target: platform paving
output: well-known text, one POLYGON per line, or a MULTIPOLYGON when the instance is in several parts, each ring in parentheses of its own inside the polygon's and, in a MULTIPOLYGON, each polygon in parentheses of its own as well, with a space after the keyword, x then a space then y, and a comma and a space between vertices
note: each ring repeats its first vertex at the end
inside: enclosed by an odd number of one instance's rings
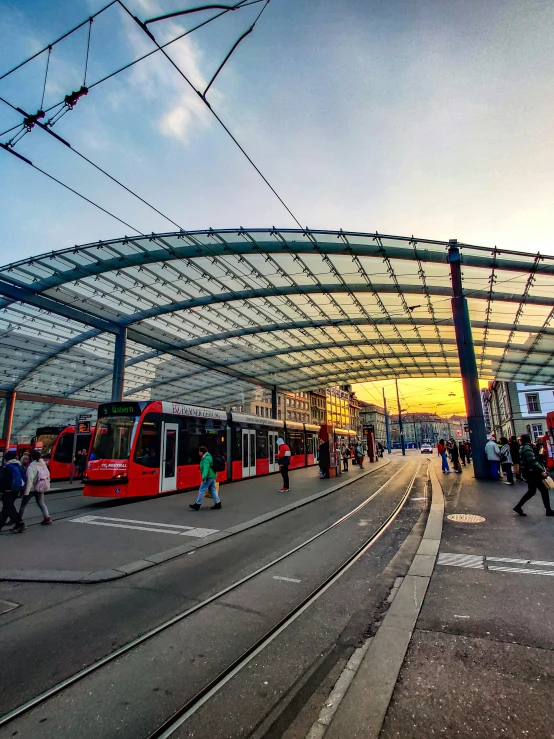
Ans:
POLYGON ((389 462, 385 459, 376 464, 366 463, 365 468, 353 467, 339 477, 321 480, 316 467, 290 471, 291 489, 288 493, 280 493, 281 478, 279 474, 222 485, 220 491, 222 510, 212 511, 213 501, 206 497, 199 512, 191 510, 189 504, 195 502, 196 490, 152 498, 126 501, 82 497, 77 490, 50 496, 47 502, 54 523, 50 526, 39 525, 42 518, 34 502, 30 502, 26 515, 27 528, 23 535, 13 535, 6 528, 0 535, 0 580, 96 583, 121 578, 154 566, 250 528, 328 495, 385 466, 389 462))
MULTIPOLYGON (((512 487, 495 482, 474 480, 470 466, 460 475, 442 475, 437 458, 433 460, 434 473, 444 492, 444 524, 437 558, 398 677, 386 698, 389 707, 380 712, 389 667, 401 645, 396 625, 385 618, 328 729, 317 734, 332 739, 340 736, 389 739, 420 739, 424 737, 455 736, 461 739, 538 737, 547 739, 554 737, 552 698, 554 686, 554 623, 551 617, 554 607, 554 518, 546 518, 539 494, 526 505, 527 518, 517 517, 511 509, 527 487, 522 483, 512 487), (448 520, 449 514, 475 514, 486 519, 480 523, 461 523, 448 520), (382 658, 381 687, 376 689, 375 672, 382 658), (380 639, 383 650, 375 651, 380 639)), ((437 551, 432 539, 415 559, 409 574, 422 579, 431 572, 427 559, 437 551)), ((397 626, 410 626, 401 620, 420 598, 414 590, 414 603, 402 603, 396 595, 388 612, 402 611, 397 626)))

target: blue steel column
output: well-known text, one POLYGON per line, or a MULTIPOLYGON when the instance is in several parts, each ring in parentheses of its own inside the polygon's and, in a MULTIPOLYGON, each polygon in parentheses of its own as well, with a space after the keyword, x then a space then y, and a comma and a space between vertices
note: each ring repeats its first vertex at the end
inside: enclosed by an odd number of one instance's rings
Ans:
POLYGON ((453 297, 451 302, 457 346, 459 358, 472 452, 474 474, 476 478, 488 478, 488 466, 484 450, 487 439, 478 375, 470 318, 466 299, 463 293, 460 252, 456 240, 450 240, 448 259, 451 270, 453 297))
POLYGON ((391 453, 391 442, 389 421, 389 417, 387 408, 387 404, 384 387, 383 389, 383 395, 384 409, 385 421, 386 437, 387 449, 389 456, 391 453))
POLYGON ((8 449, 9 445, 12 427, 16 395, 16 391, 7 391, 5 398, 5 408, 3 426, 2 438, 6 440, 6 450, 8 449))
POLYGON ((272 389, 271 395, 272 411, 272 416, 273 420, 278 418, 277 399, 277 387, 275 384, 272 389))
POLYGON ((122 327, 115 338, 113 372, 111 401, 123 401, 125 373, 126 345, 127 335, 127 329, 122 327))

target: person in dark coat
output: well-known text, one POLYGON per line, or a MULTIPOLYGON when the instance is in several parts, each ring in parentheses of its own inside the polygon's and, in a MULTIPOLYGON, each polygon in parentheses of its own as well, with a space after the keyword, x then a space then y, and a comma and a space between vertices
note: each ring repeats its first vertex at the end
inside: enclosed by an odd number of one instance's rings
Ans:
POLYGON ((321 440, 319 448, 319 461, 320 473, 322 478, 329 478, 330 476, 329 472, 330 468, 330 451, 328 442, 321 440))
POLYGON ((455 440, 452 437, 450 440, 450 451, 451 459, 455 473, 460 473, 461 471, 460 467, 459 450, 458 446, 455 440))
POLYGON ((520 446, 518 442, 517 438, 514 434, 513 436, 511 436, 509 441, 510 453, 512 461, 513 468, 513 472, 516 478, 516 480, 521 481, 523 479, 520 472, 520 446))
POLYGON ((521 473, 528 484, 528 490, 513 509, 519 516, 526 516, 522 509, 523 505, 535 495, 538 489, 540 493, 547 516, 554 516, 554 511, 551 506, 549 496, 549 491, 544 481, 547 476, 545 469, 537 458, 529 434, 522 434, 520 438, 521 443, 520 454, 520 469, 521 473))

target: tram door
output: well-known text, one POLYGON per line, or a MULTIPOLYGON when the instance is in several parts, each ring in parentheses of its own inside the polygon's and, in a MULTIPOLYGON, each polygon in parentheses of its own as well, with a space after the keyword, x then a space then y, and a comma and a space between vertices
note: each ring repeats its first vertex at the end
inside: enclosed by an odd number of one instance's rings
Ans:
POLYGON ((256 472, 256 430, 242 429, 242 478, 255 476, 256 472))
POLYGON ((278 464, 276 458, 276 441, 278 437, 278 432, 270 430, 268 432, 268 445, 269 467, 269 473, 278 471, 278 464))
POLYGON ((174 423, 167 423, 163 422, 162 448, 160 478, 160 492, 172 491, 177 489, 177 455, 178 433, 178 424, 174 423))

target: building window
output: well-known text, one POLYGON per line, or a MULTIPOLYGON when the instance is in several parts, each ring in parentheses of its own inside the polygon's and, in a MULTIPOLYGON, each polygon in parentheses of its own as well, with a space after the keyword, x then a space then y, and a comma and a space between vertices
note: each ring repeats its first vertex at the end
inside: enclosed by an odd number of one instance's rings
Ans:
POLYGON ((532 428, 532 432, 535 443, 537 441, 538 437, 543 435, 543 428, 542 424, 533 424, 531 428, 532 428))
POLYGON ((529 413, 540 413, 541 411, 540 405, 539 398, 538 394, 534 393, 532 394, 526 394, 527 406, 529 413))
POLYGON ((255 409, 255 413, 258 417, 259 413, 259 406, 256 406, 255 409))
POLYGON ((278 420, 281 420, 281 410, 278 410, 278 420))

